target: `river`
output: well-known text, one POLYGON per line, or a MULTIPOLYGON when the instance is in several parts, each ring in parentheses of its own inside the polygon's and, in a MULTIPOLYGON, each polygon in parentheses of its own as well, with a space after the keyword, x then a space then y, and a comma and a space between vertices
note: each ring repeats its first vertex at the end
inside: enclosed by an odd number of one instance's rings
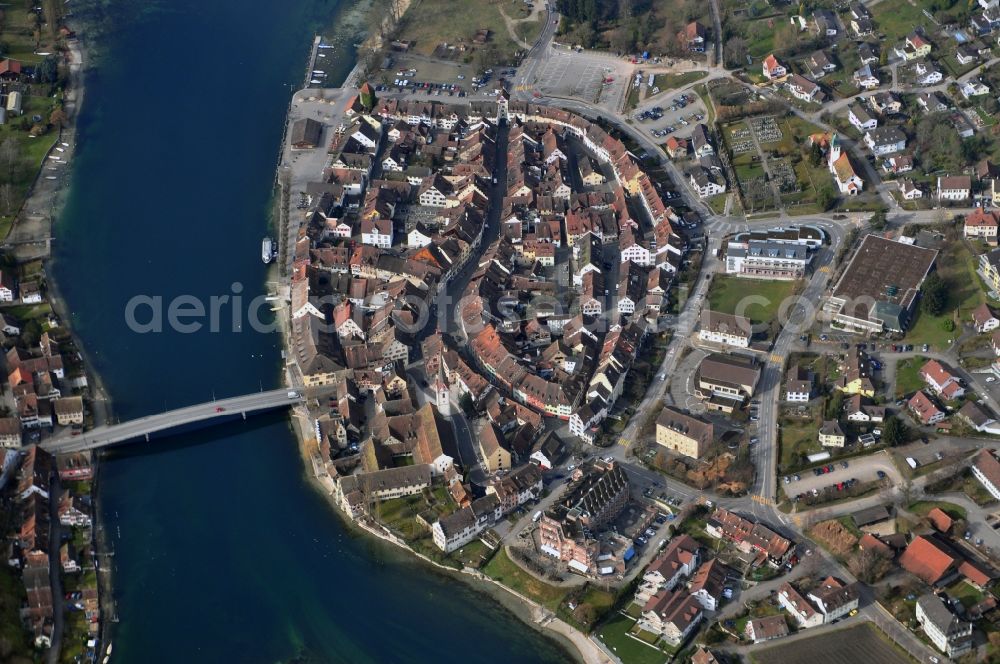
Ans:
MULTIPOLYGON (((226 308, 219 331, 137 333, 126 323, 126 305, 136 296, 163 297, 164 306, 178 296, 260 295, 267 275, 258 255, 266 226, 275 161, 292 84, 301 81, 312 31, 338 11, 337 0, 103 0, 95 7, 101 55, 85 76, 86 96, 78 122, 78 144, 66 207, 57 221, 54 272, 75 329, 123 420, 204 400, 274 387, 279 383, 280 337, 235 326, 226 308)), ((141 444, 106 454, 101 466, 100 500, 113 554, 116 603, 121 620, 114 631, 115 662, 241 662, 566 661, 568 654, 488 597, 380 542, 352 535, 309 483, 286 417, 274 414, 172 438, 146 449, 141 444)), ((343 76, 353 64, 349 37, 338 61, 343 76)))

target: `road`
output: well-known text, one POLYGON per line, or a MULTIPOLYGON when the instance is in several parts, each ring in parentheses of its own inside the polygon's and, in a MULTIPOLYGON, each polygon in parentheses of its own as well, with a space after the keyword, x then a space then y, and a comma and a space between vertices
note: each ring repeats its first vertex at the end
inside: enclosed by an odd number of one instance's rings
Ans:
POLYGON ((52 454, 91 450, 131 440, 140 439, 152 434, 184 425, 201 422, 222 421, 263 411, 292 406, 304 402, 303 398, 297 391, 291 398, 287 387, 202 403, 135 419, 123 423, 98 427, 76 436, 68 432, 55 436, 40 445, 52 454))

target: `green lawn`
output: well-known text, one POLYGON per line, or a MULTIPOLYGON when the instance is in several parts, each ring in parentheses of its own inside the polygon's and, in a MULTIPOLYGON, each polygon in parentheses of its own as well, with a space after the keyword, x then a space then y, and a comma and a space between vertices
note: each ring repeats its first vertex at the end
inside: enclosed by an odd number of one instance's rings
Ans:
POLYGON ((724 214, 726 201, 729 194, 727 193, 722 193, 703 200, 712 209, 715 214, 724 214))
POLYGON ((658 87, 661 92, 683 88, 707 76, 707 72, 703 71, 689 71, 691 72, 661 74, 654 76, 654 81, 653 86, 658 87))
MULTIPOLYGON (((500 53, 511 54, 519 48, 512 40, 500 11, 501 6, 510 18, 519 18, 519 8, 524 4, 516 0, 505 0, 498 2, 491 0, 467 0, 457 12, 453 0, 422 0, 411 4, 400 23, 398 39, 413 41, 415 52, 425 55, 431 55, 440 43, 455 45, 463 43, 470 45, 478 29, 486 28, 490 30, 488 45, 492 44, 500 53)), ((462 58, 472 62, 473 56, 468 51, 462 58)), ((473 45, 469 50, 474 51, 484 47, 473 45)))
POLYGON ((483 570, 486 575, 504 585, 530 598, 549 609, 555 611, 559 606, 567 593, 567 589, 551 585, 539 580, 523 570, 510 559, 505 549, 501 548, 493 557, 483 570))
POLYGON ((943 250, 939 253, 936 263, 938 273, 948 286, 948 299, 946 309, 939 316, 931 316, 921 309, 917 312, 917 317, 906 336, 906 341, 913 344, 931 343, 935 350, 942 350, 950 345, 949 340, 955 340, 958 330, 949 331, 945 329, 945 321, 952 319, 963 321, 967 320, 972 310, 986 301, 986 292, 980 279, 975 271, 975 258, 964 243, 954 234, 950 233, 943 250))
POLYGON ((919 356, 898 361, 897 365, 896 376, 895 397, 898 399, 912 394, 924 386, 924 382, 919 375, 919 370, 928 360, 924 357, 919 356))
MULTIPOLYGON (((8 122, 0 127, 0 145, 12 138, 19 158, 11 181, 13 189, 10 201, 0 200, 0 239, 5 238, 13 221, 14 215, 19 211, 25 200, 46 156, 58 138, 58 131, 52 127, 43 135, 33 138, 29 134, 28 128, 21 128, 21 118, 8 117, 8 122)), ((53 107, 53 100, 36 96, 28 96, 25 101, 23 118, 30 118, 34 115, 41 115, 46 123, 53 107)), ((6 174, 0 180, 5 179, 6 174)))
POLYGON ((951 586, 946 589, 949 596, 959 599, 965 608, 971 607, 977 604, 985 598, 984 593, 975 588, 971 585, 963 580, 959 580, 951 586))
POLYGON ((824 450, 818 441, 819 419, 782 418, 779 433, 780 449, 779 472, 785 473, 802 466, 802 459, 804 455, 820 452, 824 450))
POLYGON ((774 320, 782 302, 794 294, 799 283, 798 281, 777 281, 746 279, 734 276, 718 274, 714 276, 708 293, 709 307, 714 311, 733 314, 738 312, 747 317, 755 324, 774 320))
POLYGON ((526 43, 533 44, 541 31, 543 23, 541 20, 533 20, 520 22, 515 24, 515 32, 520 39, 526 43))
POLYGON ((921 26, 928 30, 927 34, 936 34, 936 25, 923 14, 917 3, 912 3, 907 0, 884 0, 870 8, 879 33, 884 34, 886 38, 880 46, 891 48, 903 39, 917 27, 921 26))
POLYGON ((667 660, 667 655, 655 647, 646 645, 628 634, 629 630, 634 626, 635 621, 628 617, 617 613, 610 621, 600 627, 597 633, 601 641, 625 664, 661 664, 667 660))
POLYGON ((911 512, 920 516, 925 516, 933 509, 937 507, 953 518, 967 519, 967 513, 965 508, 950 502, 940 501, 918 501, 909 505, 907 509, 911 512))

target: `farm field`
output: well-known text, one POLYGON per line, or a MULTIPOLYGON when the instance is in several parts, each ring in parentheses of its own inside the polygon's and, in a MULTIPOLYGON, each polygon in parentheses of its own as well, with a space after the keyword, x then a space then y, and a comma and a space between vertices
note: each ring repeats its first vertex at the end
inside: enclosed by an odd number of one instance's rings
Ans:
POLYGON ((875 627, 868 623, 863 623, 848 629, 835 631, 786 644, 760 650, 751 654, 751 661, 755 664, 842 664, 846 662, 864 662, 868 664, 906 664, 909 660, 901 654, 877 632, 875 627))

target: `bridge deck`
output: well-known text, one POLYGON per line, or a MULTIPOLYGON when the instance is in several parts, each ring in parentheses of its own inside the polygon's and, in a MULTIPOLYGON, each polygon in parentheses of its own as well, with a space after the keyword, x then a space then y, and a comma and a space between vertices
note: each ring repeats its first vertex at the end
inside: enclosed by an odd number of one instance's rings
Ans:
POLYGON ((226 418, 236 414, 248 414, 301 403, 304 399, 297 390, 294 397, 289 397, 291 390, 283 388, 274 390, 206 402, 136 419, 118 424, 98 427, 78 435, 67 432, 43 442, 40 446, 52 453, 76 452, 95 449, 135 439, 141 439, 153 434, 188 424, 226 418))

